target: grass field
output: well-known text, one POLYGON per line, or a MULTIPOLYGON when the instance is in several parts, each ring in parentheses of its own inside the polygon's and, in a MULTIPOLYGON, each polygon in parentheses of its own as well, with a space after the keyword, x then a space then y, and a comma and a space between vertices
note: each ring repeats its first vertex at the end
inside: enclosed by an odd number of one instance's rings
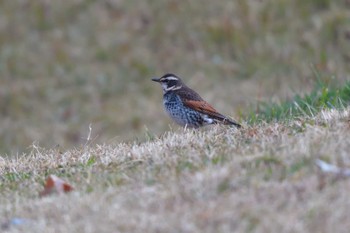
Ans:
POLYGON ((139 144, 129 144, 86 146, 82 148, 68 151, 49 150, 34 148, 30 154, 16 158, 5 158, 1 160, 0 166, 3 171, 2 175, 0 216, 3 222, 3 229, 15 232, 212 232, 345 232, 349 229, 348 212, 350 205, 348 195, 350 188, 348 179, 335 176, 322 174, 315 165, 315 160, 320 159, 344 167, 350 167, 348 154, 350 142, 343 139, 349 137, 350 127, 349 123, 350 109, 342 111, 324 111, 315 118, 301 119, 285 124, 275 123, 263 124, 238 131, 221 127, 216 127, 202 131, 168 132, 161 137, 139 144), (38 198, 38 193, 43 190, 44 179, 49 174, 55 174, 70 182, 76 189, 70 194, 38 198), (5 223, 15 217, 21 218, 24 223, 12 226, 5 223))
POLYGON ((55 1, 36 0, 32 1, 0 1, 0 135, 0 231, 13 232, 327 232, 347 232, 349 228, 349 179, 340 176, 323 174, 315 165, 317 158, 343 168, 350 167, 349 153, 350 87, 349 78, 350 40, 349 1, 345 0, 189 1, 95 1, 91 0, 55 1), (245 126, 242 130, 218 126, 208 127, 195 131, 174 126, 162 110, 162 90, 149 79, 171 71, 183 78, 185 82, 222 113, 232 116, 245 126), (55 174, 75 186, 72 193, 39 198, 39 194, 48 174, 55 174), (92 128, 90 140, 87 141, 90 124, 92 128), (18 217, 20 224, 13 223, 18 217))

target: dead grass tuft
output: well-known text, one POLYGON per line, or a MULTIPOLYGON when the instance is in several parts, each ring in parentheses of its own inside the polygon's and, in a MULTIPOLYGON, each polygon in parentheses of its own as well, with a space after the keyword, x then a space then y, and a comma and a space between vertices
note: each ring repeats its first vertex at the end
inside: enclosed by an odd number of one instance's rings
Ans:
POLYGON ((342 167, 350 167, 348 156, 350 145, 349 140, 343 140, 349 136, 349 124, 350 108, 343 111, 324 111, 314 118, 302 119, 285 124, 278 123, 257 125, 240 131, 224 127, 209 127, 200 131, 188 130, 176 132, 169 132, 148 142, 110 145, 91 145, 67 151, 51 150, 34 147, 31 153, 15 157, 4 158, 0 161, 1 177, 1 219, 24 218, 27 222, 22 226, 10 226, 9 231, 24 229, 28 232, 109 232, 113 231, 124 232, 136 231, 153 232, 322 232, 332 231, 343 232, 350 228, 347 219, 350 203, 347 198, 350 187, 347 179, 325 179, 322 189, 319 189, 319 173, 314 161, 319 158, 342 167), (75 188, 74 193, 43 198, 38 197, 47 174, 54 174, 68 180, 75 188))

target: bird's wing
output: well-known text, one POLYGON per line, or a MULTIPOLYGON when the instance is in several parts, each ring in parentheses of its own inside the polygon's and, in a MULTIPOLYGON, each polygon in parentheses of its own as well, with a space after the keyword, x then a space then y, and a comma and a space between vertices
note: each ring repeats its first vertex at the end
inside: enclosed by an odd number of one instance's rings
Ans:
POLYGON ((233 120, 221 114, 209 104, 201 98, 199 94, 198 94, 194 91, 186 86, 183 87, 183 88, 177 91, 177 93, 186 107, 190 108, 203 114, 205 114, 214 119, 218 122, 220 122, 224 124, 229 124, 234 125, 237 127, 241 127, 241 125, 233 120))
POLYGON ((184 85, 181 89, 177 91, 177 93, 186 107, 188 107, 199 112, 207 115, 213 117, 213 118, 221 121, 226 118, 226 117, 221 114, 209 104, 201 98, 201 96, 193 90, 184 85))
POLYGON ((212 117, 217 118, 220 120, 224 119, 225 117, 221 114, 205 101, 203 100, 183 100, 185 106, 186 106, 201 113, 205 114, 212 117))

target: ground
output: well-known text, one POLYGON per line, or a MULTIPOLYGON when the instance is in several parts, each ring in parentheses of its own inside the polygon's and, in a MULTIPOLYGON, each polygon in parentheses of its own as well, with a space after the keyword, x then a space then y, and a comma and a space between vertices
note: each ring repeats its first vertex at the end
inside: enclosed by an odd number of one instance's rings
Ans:
POLYGON ((316 165, 316 161, 321 160, 342 168, 350 168, 349 155, 350 110, 348 106, 350 85, 343 85, 349 78, 349 2, 345 0, 247 1, 148 1, 78 0, 66 2, 37 0, 33 1, 5 1, 0 3, 0 114, 2 122, 0 129, 0 230, 8 232, 321 232, 347 232, 349 228, 349 178, 322 172, 316 165), (241 129, 221 126, 209 126, 198 130, 184 129, 173 124, 162 110, 162 90, 149 79, 171 71, 178 75, 219 111, 236 119, 245 126, 241 129), (40 197, 46 179, 52 173, 71 184, 75 189, 69 193, 40 197), (291 105, 297 106, 302 114, 286 111, 277 119, 274 108, 263 117, 261 106, 285 106, 284 111, 291 105), (332 93, 341 104, 335 108, 327 93, 332 93), (322 86, 308 100, 304 99, 320 82, 322 86), (306 103, 305 108, 316 109, 307 113, 299 104, 306 103))
POLYGON ((0 169, 4 171, 2 180, 1 205, 0 215, 5 223, 15 217, 27 220, 24 225, 7 227, 8 231, 46 232, 244 232, 345 232, 349 229, 348 214, 350 203, 347 197, 350 189, 349 181, 345 178, 324 174, 316 166, 316 158, 343 167, 350 167, 348 152, 350 148, 349 141, 343 139, 349 137, 350 129, 349 121, 350 109, 342 111, 324 111, 315 118, 298 119, 287 124, 272 123, 238 130, 222 126, 212 127, 202 130, 186 130, 179 132, 169 132, 160 137, 141 143, 85 146, 71 151, 47 150, 35 147, 29 155, 12 158, 1 159, 0 169), (74 185, 75 190, 67 194, 54 195, 40 198, 38 194, 43 190, 44 179, 48 173, 57 175, 74 185))

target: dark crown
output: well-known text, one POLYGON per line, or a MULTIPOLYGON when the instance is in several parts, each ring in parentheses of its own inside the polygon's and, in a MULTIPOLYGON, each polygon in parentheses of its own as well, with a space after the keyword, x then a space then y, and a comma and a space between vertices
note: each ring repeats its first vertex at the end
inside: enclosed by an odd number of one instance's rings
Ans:
POLYGON ((167 88, 171 90, 174 90, 176 88, 181 88, 182 84, 182 82, 180 78, 173 74, 169 73, 164 75, 160 78, 160 80, 162 83, 166 83, 167 88))
POLYGON ((160 79, 156 78, 152 79, 153 81, 158 82, 162 84, 162 86, 164 93, 169 91, 172 90, 177 90, 181 88, 184 84, 183 84, 181 79, 175 75, 170 73, 168 73, 159 78, 160 79))
POLYGON ((179 82, 180 81, 181 83, 181 79, 175 75, 171 73, 168 73, 164 75, 159 79, 159 81, 164 82, 175 81, 179 82))

